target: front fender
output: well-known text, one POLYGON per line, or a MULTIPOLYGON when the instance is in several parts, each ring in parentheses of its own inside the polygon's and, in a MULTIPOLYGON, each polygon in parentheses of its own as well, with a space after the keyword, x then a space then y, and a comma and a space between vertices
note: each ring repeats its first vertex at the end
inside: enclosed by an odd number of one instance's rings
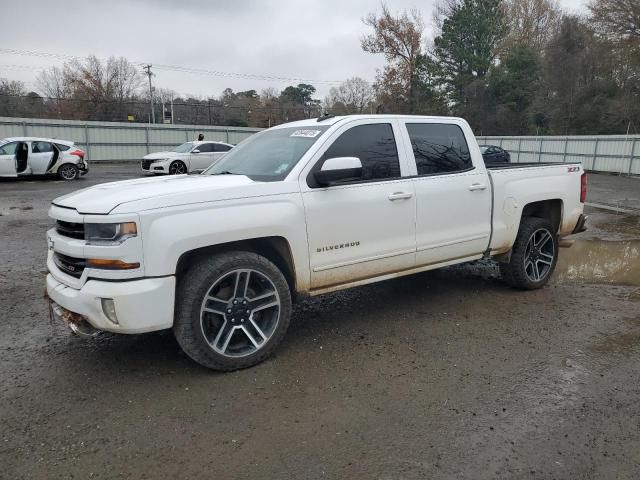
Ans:
POLYGON ((145 275, 150 276, 163 276, 175 274, 178 261, 183 254, 196 249, 238 241, 269 237, 282 237, 289 243, 296 273, 296 284, 299 291, 308 290, 310 276, 304 211, 300 194, 274 196, 267 201, 264 197, 232 200, 180 207, 174 207, 141 213, 142 234, 145 263, 145 275))

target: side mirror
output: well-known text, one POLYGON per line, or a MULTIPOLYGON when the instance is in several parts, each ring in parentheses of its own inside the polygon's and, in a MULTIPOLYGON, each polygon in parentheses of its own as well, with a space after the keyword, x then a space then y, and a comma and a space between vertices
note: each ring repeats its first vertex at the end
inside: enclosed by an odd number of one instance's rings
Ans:
POLYGON ((314 173, 314 178, 319 185, 326 186, 339 182, 356 181, 361 179, 362 175, 362 164, 359 158, 355 157, 338 157, 328 159, 324 162, 320 170, 314 173))
POLYGON ((191 153, 197 154, 201 153, 199 149, 195 149, 194 151, 193 149, 191 153))

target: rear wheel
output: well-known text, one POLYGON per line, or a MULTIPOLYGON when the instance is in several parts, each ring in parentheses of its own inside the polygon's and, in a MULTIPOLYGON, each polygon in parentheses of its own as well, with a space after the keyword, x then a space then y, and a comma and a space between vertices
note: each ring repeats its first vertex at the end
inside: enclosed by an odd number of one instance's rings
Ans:
POLYGON ((186 174, 187 172, 187 168, 185 164, 181 161, 178 160, 171 163, 169 169, 169 174, 174 175, 186 174))
POLYGON ((211 257, 195 264, 181 277, 177 290, 177 299, 174 332, 178 342, 186 353, 194 360, 204 366, 215 370, 228 371, 249 367, 261 362, 271 355, 283 338, 289 325, 291 310, 291 297, 287 282, 280 270, 266 258, 250 252, 230 252, 211 257))
POLYGON ((58 168, 57 174, 60 179, 67 181, 71 181, 76 179, 79 175, 79 170, 75 165, 71 164, 64 164, 58 168))
POLYGON ((526 217, 521 220, 520 228, 514 245, 509 263, 501 263, 500 267, 503 279, 512 286, 523 289, 538 289, 547 284, 557 264, 558 246, 558 240, 551 224, 548 220, 540 218, 526 217))

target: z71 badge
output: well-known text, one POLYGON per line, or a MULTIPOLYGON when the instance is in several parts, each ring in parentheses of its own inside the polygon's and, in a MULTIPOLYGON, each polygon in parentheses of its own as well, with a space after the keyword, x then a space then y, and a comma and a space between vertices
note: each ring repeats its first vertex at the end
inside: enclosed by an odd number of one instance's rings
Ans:
POLYGON ((317 253, 336 250, 346 248, 356 247, 360 245, 360 241, 356 241, 354 242, 350 242, 339 244, 338 244, 331 246, 321 247, 317 248, 317 253))

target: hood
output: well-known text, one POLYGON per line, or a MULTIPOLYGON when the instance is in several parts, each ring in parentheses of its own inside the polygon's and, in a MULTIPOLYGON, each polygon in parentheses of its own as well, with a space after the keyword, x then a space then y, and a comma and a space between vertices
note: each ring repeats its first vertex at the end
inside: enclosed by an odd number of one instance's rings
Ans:
POLYGON ((53 204, 58 206, 75 209, 82 214, 108 214, 118 208, 118 213, 126 213, 142 209, 150 209, 244 197, 264 194, 259 187, 269 184, 254 181, 243 175, 182 175, 157 178, 147 178, 121 181, 97 185, 54 199, 53 204))
POLYGON ((144 156, 143 159, 148 160, 155 160, 169 158, 173 158, 183 156, 187 154, 178 153, 173 151, 164 151, 162 152, 158 152, 149 154, 144 156))

